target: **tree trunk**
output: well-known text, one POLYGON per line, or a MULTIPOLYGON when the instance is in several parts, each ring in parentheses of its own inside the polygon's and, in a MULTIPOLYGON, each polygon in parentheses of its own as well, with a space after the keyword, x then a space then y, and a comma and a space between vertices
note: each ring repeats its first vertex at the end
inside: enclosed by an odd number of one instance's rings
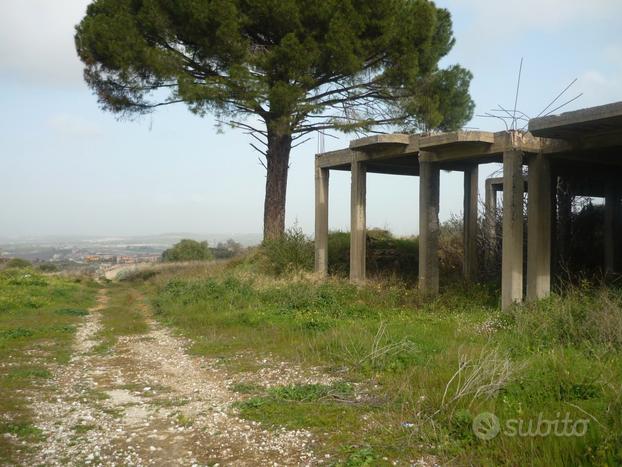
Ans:
POLYGON ((267 172, 264 211, 264 240, 272 240, 277 239, 283 236, 285 227, 285 216, 287 181, 290 155, 292 144, 292 138, 291 134, 269 129, 268 134, 267 165, 267 172))

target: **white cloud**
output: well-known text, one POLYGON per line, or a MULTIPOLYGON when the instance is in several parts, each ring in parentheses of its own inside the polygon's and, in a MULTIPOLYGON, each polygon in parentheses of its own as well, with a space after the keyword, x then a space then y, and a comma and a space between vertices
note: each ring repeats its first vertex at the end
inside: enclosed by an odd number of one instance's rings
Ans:
POLYGON ((1 0, 0 5, 0 74, 16 79, 55 85, 74 85, 82 82, 82 68, 76 54, 73 39, 75 26, 84 15, 89 0, 1 0))
POLYGON ((47 126, 58 133, 67 136, 92 138, 95 137, 102 136, 103 134, 102 130, 96 125, 80 117, 67 114, 57 114, 50 117, 47 122, 47 126))

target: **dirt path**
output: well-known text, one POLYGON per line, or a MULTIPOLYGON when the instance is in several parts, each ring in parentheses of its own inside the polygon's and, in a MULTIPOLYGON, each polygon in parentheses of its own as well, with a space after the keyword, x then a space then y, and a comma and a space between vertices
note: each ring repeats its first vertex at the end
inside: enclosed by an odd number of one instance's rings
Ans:
POLYGON ((50 383, 50 397, 33 402, 37 426, 43 431, 44 441, 25 465, 167 465, 311 465, 322 462, 314 459, 311 447, 314 442, 310 433, 303 431, 269 431, 236 416, 231 405, 239 396, 228 389, 232 381, 224 371, 209 360, 189 356, 186 352, 186 343, 152 320, 148 307, 142 303, 136 304, 145 315, 149 328, 145 334, 129 337, 121 337, 111 352, 101 356, 93 351, 98 342, 97 334, 101 327, 101 314, 106 312, 107 296, 104 289, 98 297, 98 305, 94 307, 77 333, 73 356, 69 364, 60 368, 50 383))

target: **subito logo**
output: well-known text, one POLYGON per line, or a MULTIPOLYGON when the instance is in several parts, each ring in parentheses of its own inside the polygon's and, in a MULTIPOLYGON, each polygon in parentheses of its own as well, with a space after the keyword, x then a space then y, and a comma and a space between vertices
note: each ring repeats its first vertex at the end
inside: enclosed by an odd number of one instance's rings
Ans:
POLYGON ((494 439, 500 432, 500 423, 498 417, 492 413, 488 412, 484 412, 479 414, 473 419, 472 428, 475 435, 480 439, 485 441, 494 439))

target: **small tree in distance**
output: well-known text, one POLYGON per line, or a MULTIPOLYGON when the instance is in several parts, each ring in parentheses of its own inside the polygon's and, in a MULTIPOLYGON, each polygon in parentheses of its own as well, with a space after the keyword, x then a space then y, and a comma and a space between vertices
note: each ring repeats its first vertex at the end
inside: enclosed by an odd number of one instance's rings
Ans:
POLYGON ((141 115, 163 106, 184 102, 197 115, 215 114, 218 120, 244 130, 253 138, 252 146, 265 156, 266 180, 264 211, 264 240, 279 238, 284 232, 287 181, 291 150, 310 133, 331 130, 350 132, 399 127, 418 130, 459 128, 472 117, 473 103, 469 95, 470 72, 457 65, 442 69, 438 65, 454 44, 450 14, 429 0, 94 0, 88 7, 86 16, 77 27, 76 44, 78 53, 85 66, 85 80, 96 93, 103 108, 124 116, 141 115))
POLYGON ((192 261, 204 261, 213 259, 213 255, 206 241, 200 242, 189 239, 182 239, 182 240, 169 249, 165 250, 162 255, 162 261, 167 262, 192 261))

